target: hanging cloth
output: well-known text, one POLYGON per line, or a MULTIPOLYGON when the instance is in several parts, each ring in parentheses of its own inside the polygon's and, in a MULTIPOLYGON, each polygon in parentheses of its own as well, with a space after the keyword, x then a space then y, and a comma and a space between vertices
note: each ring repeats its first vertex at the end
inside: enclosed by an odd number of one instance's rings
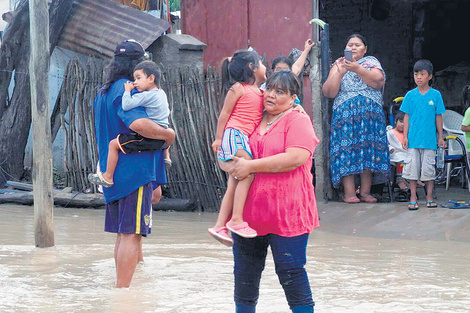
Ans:
POLYGON ((141 10, 149 10, 150 8, 150 4, 149 0, 133 0, 131 4, 137 7, 141 10))

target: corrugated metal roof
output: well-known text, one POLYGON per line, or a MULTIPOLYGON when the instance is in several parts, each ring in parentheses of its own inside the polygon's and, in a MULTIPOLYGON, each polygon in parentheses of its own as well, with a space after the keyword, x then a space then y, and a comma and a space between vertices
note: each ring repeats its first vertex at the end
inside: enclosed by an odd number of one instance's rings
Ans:
POLYGON ((87 55, 94 55, 101 58, 112 58, 114 50, 117 44, 127 39, 134 39, 141 43, 145 49, 167 30, 170 25, 168 22, 141 11, 122 5, 110 0, 75 0, 72 11, 62 32, 58 45, 72 51, 87 55))

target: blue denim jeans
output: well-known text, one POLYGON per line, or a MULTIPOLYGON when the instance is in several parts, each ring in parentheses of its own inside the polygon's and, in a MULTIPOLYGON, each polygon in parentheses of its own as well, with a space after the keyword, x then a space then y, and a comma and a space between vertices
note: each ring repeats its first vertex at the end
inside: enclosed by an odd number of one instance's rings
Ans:
POLYGON ((295 237, 286 237, 270 234, 249 239, 233 234, 234 241, 233 248, 234 260, 235 292, 234 297, 237 313, 250 313, 255 312, 255 308, 259 297, 259 288, 262 271, 264 270, 268 247, 271 246, 276 272, 283 288, 290 308, 294 313, 309 313, 314 312, 313 309, 314 304, 308 279, 304 266, 306 262, 306 249, 308 238, 308 234, 295 237))

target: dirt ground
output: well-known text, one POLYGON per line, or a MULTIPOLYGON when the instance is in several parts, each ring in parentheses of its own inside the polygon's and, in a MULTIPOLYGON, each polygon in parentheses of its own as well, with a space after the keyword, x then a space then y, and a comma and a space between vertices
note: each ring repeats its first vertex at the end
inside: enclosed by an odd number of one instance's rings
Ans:
POLYGON ((440 206, 451 200, 469 201, 470 194, 468 190, 457 187, 453 187, 446 191, 443 186, 437 186, 435 190, 435 201, 440 205, 435 209, 426 208, 424 191, 418 190, 418 196, 422 200, 418 201, 420 208, 416 211, 408 211, 406 202, 400 202, 368 204, 364 203, 354 204, 348 204, 341 202, 330 202, 318 201, 321 230, 340 234, 379 238, 445 241, 455 241, 470 242, 470 209, 449 209, 440 206))

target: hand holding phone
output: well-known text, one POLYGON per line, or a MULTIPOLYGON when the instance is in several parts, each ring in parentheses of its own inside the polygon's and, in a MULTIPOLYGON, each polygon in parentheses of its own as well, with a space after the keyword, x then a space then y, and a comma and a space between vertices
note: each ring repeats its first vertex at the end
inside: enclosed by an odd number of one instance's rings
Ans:
POLYGON ((352 62, 353 61, 352 54, 352 50, 344 50, 344 55, 345 59, 352 62))

